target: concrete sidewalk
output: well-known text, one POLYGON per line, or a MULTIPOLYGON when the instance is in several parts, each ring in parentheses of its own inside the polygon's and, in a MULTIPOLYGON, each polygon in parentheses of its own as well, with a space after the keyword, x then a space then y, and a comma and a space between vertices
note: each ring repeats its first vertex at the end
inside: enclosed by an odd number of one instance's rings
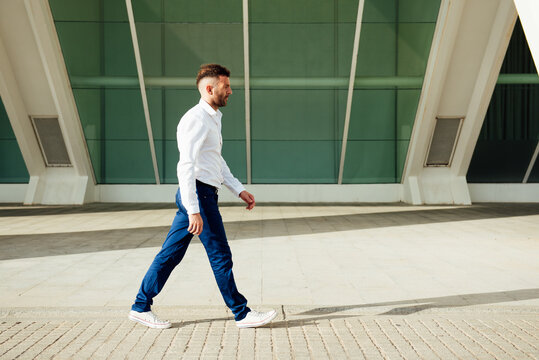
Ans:
POLYGON ((238 206, 221 207, 235 262, 234 271, 239 288, 254 309, 278 308, 281 316, 268 328, 238 331, 223 304, 202 245, 194 239, 181 265, 174 271, 163 292, 154 301, 158 314, 175 322, 175 327, 164 331, 148 330, 125 319, 144 273, 164 239, 175 210, 170 204, 92 204, 79 207, 38 207, 0 206, 0 358, 51 358, 125 358, 199 357, 208 358, 429 358, 539 358, 539 204, 480 204, 469 207, 447 206, 260 206, 249 212, 238 206))

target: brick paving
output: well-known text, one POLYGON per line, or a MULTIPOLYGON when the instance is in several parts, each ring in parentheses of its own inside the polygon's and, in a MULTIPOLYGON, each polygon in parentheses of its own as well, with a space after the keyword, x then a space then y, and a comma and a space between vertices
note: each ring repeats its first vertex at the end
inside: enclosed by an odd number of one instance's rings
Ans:
POLYGON ((173 328, 162 330, 150 329, 127 320, 123 311, 119 309, 100 317, 98 308, 88 311, 81 309, 62 315, 63 309, 7 311, 0 317, 0 359, 7 359, 253 359, 537 359, 539 355, 539 310, 530 308, 513 309, 485 307, 474 309, 447 311, 430 311, 408 315, 379 315, 342 312, 316 316, 287 313, 298 309, 281 308, 280 316, 268 326, 256 329, 238 329, 231 317, 221 317, 218 309, 191 308, 167 308, 162 311, 173 323, 173 328), (182 319, 181 313, 188 313, 182 319))

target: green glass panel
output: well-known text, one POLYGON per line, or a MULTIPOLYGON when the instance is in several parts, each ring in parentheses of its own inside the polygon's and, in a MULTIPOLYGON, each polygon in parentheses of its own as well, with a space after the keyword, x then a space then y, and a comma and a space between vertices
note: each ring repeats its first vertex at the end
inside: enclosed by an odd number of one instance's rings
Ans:
POLYGON ((373 76, 394 76, 396 71, 396 25, 393 23, 363 23, 361 32, 356 76, 364 77, 373 76))
MULTIPOLYGON (((319 88, 288 89, 282 85, 262 89, 251 85, 252 167, 253 183, 336 183, 340 150, 338 139, 342 136, 347 91, 343 89, 319 88), (271 164, 278 167, 277 172, 256 162, 261 160, 265 166, 271 164)), ((250 31, 250 69, 252 78, 349 78, 350 70, 357 2, 326 2, 314 10, 309 2, 301 11, 293 11, 302 4, 288 2, 273 9, 271 3, 261 5, 259 17, 251 18, 250 31), (353 8, 353 20, 348 23, 340 15, 353 8), (278 12, 285 12, 284 19, 278 12)))
MULTIPOLYGON (((364 5, 362 19, 362 23, 372 23, 395 22, 397 14, 397 6, 396 4, 397 0, 366 0, 364 5)), ((338 11, 339 21, 343 22, 356 23, 357 17, 357 12, 358 0, 347 0, 345 1, 338 1, 338 11)))
POLYGON ((223 140, 222 155, 231 171, 234 176, 244 183, 247 181, 246 158, 246 145, 245 140, 223 140))
POLYGON ((176 173, 176 169, 179 155, 178 154, 178 150, 176 146, 176 141, 168 140, 155 140, 154 142, 159 173, 161 183, 168 184, 177 184, 178 182, 176 173))
POLYGON ((104 133, 103 120, 102 116, 104 89, 73 89, 73 93, 88 148, 89 153, 97 183, 102 183, 104 180, 101 173, 103 151, 101 139, 104 133))
POLYGON ((104 48, 104 55, 105 75, 122 76, 137 76, 137 71, 129 25, 125 23, 105 23, 104 26, 105 35, 104 48))
POLYGON ((103 171, 104 161, 104 142, 100 140, 93 140, 87 138, 86 142, 88 149, 94 172, 97 183, 105 183, 103 171))
POLYGON ((110 184, 117 183, 123 184, 138 183, 155 183, 155 179, 150 152, 148 140, 107 140, 105 143, 105 182, 110 184))
POLYGON ((521 183, 523 180, 537 143, 538 142, 530 140, 526 141, 520 140, 493 140, 483 141, 479 140, 476 145, 469 169, 467 175, 468 182, 475 183, 521 183))
POLYGON ((399 183, 401 182, 403 172, 407 156, 409 145, 409 140, 398 140, 397 143, 397 173, 396 182, 399 183))
POLYGON ((0 100, 0 140, 11 140, 15 139, 15 136, 13 131, 6 111, 2 101, 0 100))
POLYGON ((430 46, 434 32, 435 24, 427 23, 402 23, 398 25, 398 76, 423 76, 425 72, 426 67, 430 50, 430 46))
POLYGON ((337 41, 338 47, 336 52, 337 64, 337 77, 349 78, 350 74, 353 49, 353 45, 355 29, 355 24, 339 24, 337 28, 337 33, 338 37, 337 41))
POLYGON ((97 76, 101 75, 101 58, 103 51, 101 40, 102 36, 102 24, 96 23, 67 23, 57 22, 56 27, 67 69, 70 76, 97 76))
POLYGON ((102 3, 104 14, 103 20, 108 22, 109 21, 120 21, 127 22, 128 20, 126 5, 125 0, 102 0, 102 3))
POLYGON ((337 21, 343 23, 355 24, 357 19, 358 1, 352 0, 344 0, 340 1, 337 1, 337 21))
POLYGON ((26 167, 16 139, 0 139, 0 183, 27 183, 29 180, 29 175, 26 167))
MULTIPOLYGON (((365 0, 365 6, 364 4, 362 23, 374 22, 395 22, 397 15, 397 0, 365 0)), ((357 14, 354 20, 355 21, 357 17, 357 14)), ((356 11, 357 13, 357 6, 356 11)))
POLYGON ((430 22, 435 23, 437 19, 440 5, 440 1, 426 0, 398 0, 398 10, 399 22, 414 22, 418 23, 425 22, 430 22))
POLYGON ((165 131, 166 139, 176 141, 176 133, 178 124, 181 118, 187 111, 198 103, 200 99, 200 95, 198 91, 193 89, 194 90, 165 89, 165 131))
MULTIPOLYGON (((132 0, 133 11, 135 20, 137 22, 161 22, 163 19, 163 6, 162 1, 148 0, 132 0)), ((137 25, 137 33, 138 31, 138 23, 137 25)))
POLYGON ((2 101, 0 101, 0 183, 27 183, 29 180, 29 174, 13 131, 2 101))
POLYGON ((253 183, 336 183, 337 177, 336 156, 336 145, 334 141, 252 141, 252 179, 253 183))
POLYGON ((55 21, 101 21, 101 0, 49 0, 50 7, 55 21))
POLYGON ((328 23, 334 21, 335 7, 336 2, 324 0, 297 0, 293 1, 285 0, 275 0, 271 1, 259 0, 249 0, 249 14, 250 22, 259 23, 328 23))
POLYGON ((333 25, 327 24, 250 24, 251 77, 332 77, 335 71, 334 44, 334 37, 335 29, 333 25))
POLYGON ((141 102, 140 90, 124 89, 105 89, 105 130, 106 134, 105 139, 110 140, 128 139, 135 140, 145 140, 147 144, 148 135, 145 118, 141 102))
POLYGON ((409 140, 411 136, 421 92, 421 89, 397 89, 397 140, 409 140))
POLYGON ((176 169, 179 157, 178 149, 175 140, 154 140, 156 155, 160 178, 161 183, 166 184, 178 184, 176 169))
POLYGON ((256 111, 256 119, 253 115, 252 130, 252 139, 257 140, 332 140, 336 138, 338 129, 335 122, 334 95, 334 90, 252 90, 251 95, 252 108, 256 111))
POLYGON ((165 128, 165 119, 163 111, 163 104, 164 90, 160 88, 147 88, 146 91, 147 98, 150 116, 150 120, 152 125, 152 132, 154 140, 162 140, 166 139, 165 128))
POLYGON ((73 89, 73 93, 76 103, 81 123, 86 139, 97 140, 101 138, 102 132, 102 121, 101 117, 102 101, 102 97, 103 89, 73 89))
POLYGON ((396 182, 395 164, 396 164, 396 141, 348 141, 343 178, 343 183, 392 183, 396 182))
MULTIPOLYGON (((164 181, 165 183, 178 184, 177 173, 177 164, 179 160, 179 153, 177 144, 177 140, 165 140, 165 157, 163 162, 164 164, 164 169, 165 176, 164 181)), ((163 168, 161 165, 160 168, 161 170, 163 168)))
POLYGON ((233 89, 233 94, 229 97, 227 106, 220 109, 223 114, 222 121, 222 135, 224 140, 245 140, 246 137, 245 132, 245 90, 233 89))
POLYGON ((350 121, 349 140, 388 140, 395 139, 395 96, 396 90, 355 90, 353 96, 352 108, 350 121))
MULTIPOLYGON (((200 23, 242 23, 242 0, 219 1, 209 0, 164 0, 165 22, 200 23)), ((212 38, 219 35, 217 42, 221 41, 222 34, 214 33, 212 38)))
POLYGON ((342 90, 335 90, 335 97, 337 113, 336 116, 337 127, 335 140, 342 141, 343 134, 344 128, 344 124, 346 113, 346 109, 348 93, 348 90, 340 89, 342 90))
POLYGON ((158 169, 159 177, 161 183, 165 183, 164 178, 165 178, 164 167, 164 163, 167 161, 166 156, 166 150, 163 148, 167 145, 165 140, 158 140, 154 139, 154 145, 156 156, 157 165, 158 169))
POLYGON ((243 31, 241 25, 229 24, 165 24, 165 76, 195 77, 202 63, 219 63, 230 69, 232 77, 243 77, 243 31))
POLYGON ((137 32, 143 72, 146 77, 154 77, 162 76, 164 72, 163 65, 163 46, 162 42, 163 38, 162 34, 164 26, 162 24, 150 23, 137 23, 137 32))

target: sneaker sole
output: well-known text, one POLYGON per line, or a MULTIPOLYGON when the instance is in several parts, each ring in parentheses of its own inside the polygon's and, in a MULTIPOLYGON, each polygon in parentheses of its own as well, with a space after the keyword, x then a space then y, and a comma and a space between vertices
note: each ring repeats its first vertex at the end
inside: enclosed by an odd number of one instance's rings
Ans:
POLYGON ((137 322, 145 326, 156 329, 163 329, 170 328, 172 324, 170 323, 165 324, 161 325, 162 324, 157 324, 149 322, 137 317, 130 314, 128 315, 128 319, 132 321, 137 322))
POLYGON ((277 313, 275 310, 272 314, 265 319, 259 322, 253 323, 240 324, 236 324, 238 328, 251 328, 263 326, 267 324, 273 320, 277 315, 277 313))

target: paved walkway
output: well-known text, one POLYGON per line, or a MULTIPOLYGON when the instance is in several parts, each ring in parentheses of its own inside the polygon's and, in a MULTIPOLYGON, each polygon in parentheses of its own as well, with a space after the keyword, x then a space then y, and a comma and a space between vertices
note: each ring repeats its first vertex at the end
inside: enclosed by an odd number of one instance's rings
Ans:
POLYGON ((277 308, 281 315, 267 328, 238 330, 222 302, 201 243, 193 241, 183 262, 173 273, 162 294, 155 299, 156 313, 175 322, 170 330, 150 330, 126 320, 127 312, 146 269, 165 237, 175 210, 168 204, 93 204, 80 207, 36 207, 0 206, 0 358, 209 358, 288 358, 487 359, 538 359, 539 351, 539 204, 452 206, 261 206, 250 212, 235 206, 221 208, 235 260, 234 270, 239 287, 255 309, 277 308))
POLYGON ((512 310, 482 311, 432 312, 410 315, 363 315, 361 311, 308 314, 297 314, 298 308, 281 308, 281 314, 269 327, 239 330, 222 309, 212 308, 203 310, 190 308, 161 308, 159 312, 174 321, 173 327, 165 330, 150 329, 126 320, 124 310, 71 309, 69 313, 48 310, 16 312, 3 319, 0 324, 0 358, 13 359, 19 357, 25 359, 105 359, 162 359, 196 358, 209 359, 388 359, 536 359, 539 355, 539 322, 536 311, 525 312, 512 310))

